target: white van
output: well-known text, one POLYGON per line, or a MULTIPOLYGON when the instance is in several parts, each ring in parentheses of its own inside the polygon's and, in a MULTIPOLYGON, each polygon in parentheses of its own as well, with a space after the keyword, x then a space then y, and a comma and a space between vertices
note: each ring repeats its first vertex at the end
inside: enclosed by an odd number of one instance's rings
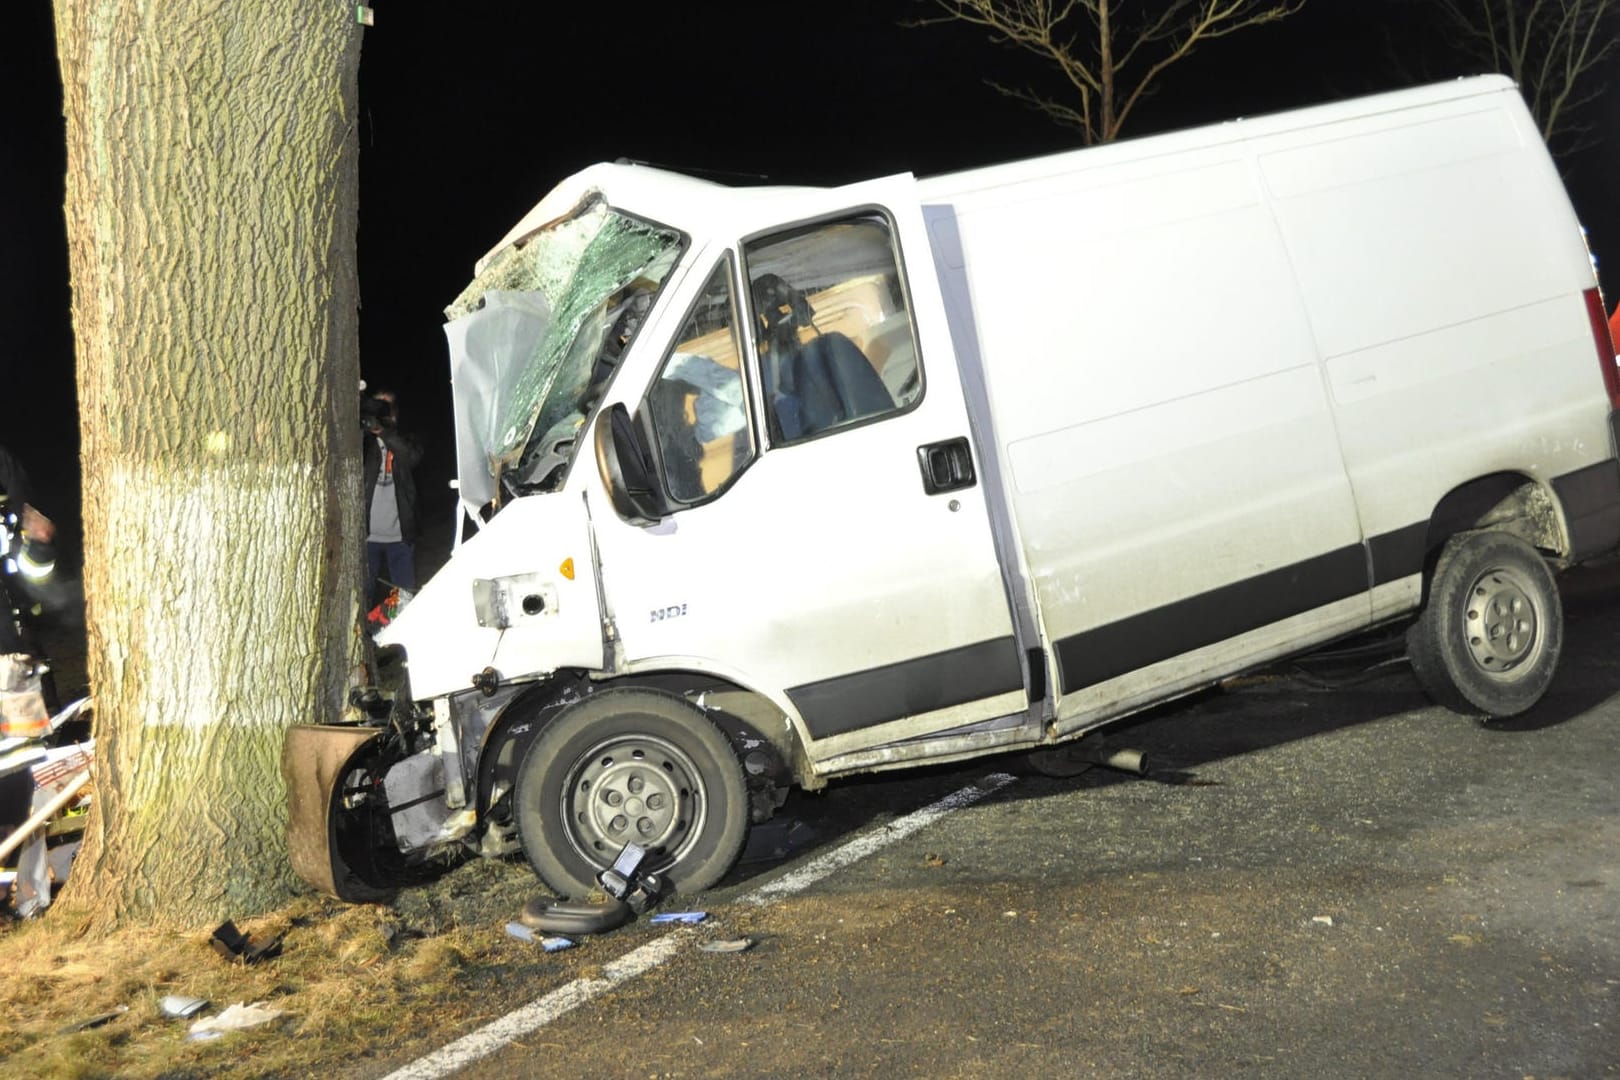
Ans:
POLYGON ((319 888, 356 899, 446 849, 525 854, 549 888, 578 898, 630 843, 681 892, 713 886, 789 792, 850 774, 1020 750, 1057 769, 1109 720, 1384 622, 1408 619, 1412 667, 1435 700, 1469 714, 1506 717, 1534 706, 1554 676, 1563 628, 1554 571, 1620 543, 1620 476, 1613 425, 1620 387, 1590 253, 1553 165, 1514 84, 1493 75, 932 178, 899 175, 837 188, 732 188, 636 165, 596 165, 560 183, 496 246, 447 312, 462 508, 479 526, 377 640, 405 654, 408 690, 361 694, 347 722, 293 729, 285 745, 296 867, 319 888))

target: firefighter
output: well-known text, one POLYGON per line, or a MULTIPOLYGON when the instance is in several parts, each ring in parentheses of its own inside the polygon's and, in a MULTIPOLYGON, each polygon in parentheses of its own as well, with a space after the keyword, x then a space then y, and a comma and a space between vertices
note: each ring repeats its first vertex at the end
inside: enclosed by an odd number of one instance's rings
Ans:
POLYGON ((28 476, 22 465, 4 446, 0 446, 0 602, 5 605, 4 617, 0 617, 0 654, 32 652, 26 647, 19 619, 26 617, 38 607, 37 597, 46 593, 53 581, 56 559, 54 546, 55 524, 33 504, 28 476))

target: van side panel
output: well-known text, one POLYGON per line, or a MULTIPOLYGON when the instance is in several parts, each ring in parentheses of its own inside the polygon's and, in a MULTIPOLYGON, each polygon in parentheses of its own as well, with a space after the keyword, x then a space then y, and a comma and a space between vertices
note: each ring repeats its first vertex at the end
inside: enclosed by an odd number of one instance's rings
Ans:
MULTIPOLYGON (((1136 670, 1312 609, 1359 597, 1330 611, 1325 632, 1342 632, 1366 622, 1367 562, 1311 332, 1283 246, 1249 160, 1235 144, 1086 168, 954 194, 952 201, 1005 482, 1047 641, 1053 649, 1061 719, 1086 705, 1076 694, 1136 670)), ((1216 662, 1193 656, 1185 665, 1194 673, 1216 662)), ((1158 685, 1178 680, 1177 671, 1159 671, 1158 685)))
MULTIPOLYGON (((1367 537, 1418 536, 1444 495, 1464 482, 1496 473, 1516 473, 1559 492, 1566 517, 1614 522, 1606 510, 1620 494, 1608 431, 1608 413, 1582 296, 1592 284, 1592 267, 1562 185, 1517 92, 1510 88, 1493 94, 1272 137, 1261 146, 1258 160, 1326 368, 1334 413, 1367 537)), ((1422 571, 1422 542, 1387 549, 1377 574, 1380 584, 1422 571)), ((1582 536, 1582 546, 1613 546, 1612 536, 1582 536)))

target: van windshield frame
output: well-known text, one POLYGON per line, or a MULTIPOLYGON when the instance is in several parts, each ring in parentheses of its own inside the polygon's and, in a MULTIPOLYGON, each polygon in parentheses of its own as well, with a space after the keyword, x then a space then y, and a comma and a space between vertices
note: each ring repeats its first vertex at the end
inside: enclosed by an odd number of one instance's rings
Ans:
POLYGON ((560 488, 578 448, 578 436, 618 369, 619 361, 668 280, 687 244, 678 231, 615 210, 595 193, 570 212, 496 252, 445 311, 455 417, 459 499, 475 518, 488 503, 496 510, 508 497, 560 488))

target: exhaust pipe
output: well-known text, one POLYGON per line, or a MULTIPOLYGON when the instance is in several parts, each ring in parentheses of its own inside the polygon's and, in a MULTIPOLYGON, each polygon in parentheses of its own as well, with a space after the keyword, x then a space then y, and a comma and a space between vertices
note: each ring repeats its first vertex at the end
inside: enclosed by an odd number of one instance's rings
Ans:
POLYGON ((1090 740, 1082 739, 1077 748, 1081 757, 1101 766, 1143 777, 1148 772, 1148 761, 1146 752, 1131 748, 1117 747, 1101 741, 1089 746, 1090 740))
POLYGON ((1147 755, 1144 751, 1114 745, 1096 736, 1087 736, 1076 740, 1032 749, 1027 756, 1030 765, 1042 775, 1060 779, 1076 777, 1096 765, 1138 776, 1145 776, 1148 769, 1147 755))

